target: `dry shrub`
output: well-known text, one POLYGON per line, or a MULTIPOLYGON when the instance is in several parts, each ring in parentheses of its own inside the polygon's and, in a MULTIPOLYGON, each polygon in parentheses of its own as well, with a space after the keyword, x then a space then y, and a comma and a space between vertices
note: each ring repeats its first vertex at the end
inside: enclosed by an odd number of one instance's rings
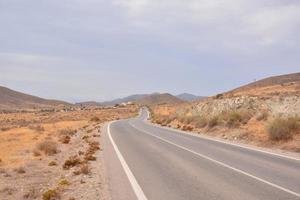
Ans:
POLYGON ((87 133, 89 133, 93 132, 94 129, 91 129, 87 130, 87 133))
POLYGON ((89 166, 86 164, 82 164, 84 165, 81 165, 80 169, 81 173, 86 175, 90 174, 91 170, 89 166))
POLYGON ((51 189, 47 190, 47 191, 43 193, 43 200, 60 200, 61 198, 61 197, 57 189, 51 189))
POLYGON ((277 118, 272 121, 268 126, 267 129, 269 136, 270 139, 275 141, 284 140, 288 140, 293 138, 294 133, 295 133, 300 130, 300 121, 299 117, 290 117, 286 119, 281 118, 277 118))
POLYGON ((25 174, 26 172, 24 168, 25 167, 19 167, 13 170, 16 171, 14 172, 21 174, 25 174))
POLYGON ((207 126, 208 122, 209 121, 205 118, 201 116, 197 116, 193 118, 192 124, 194 124, 196 128, 205 128, 203 127, 207 126))
POLYGON ((82 137, 82 140, 86 140, 90 137, 87 135, 86 135, 82 137))
POLYGON ((65 179, 60 179, 59 181, 59 185, 64 186, 72 184, 67 180, 65 179))
POLYGON ((72 136, 76 134, 77 130, 76 129, 72 129, 66 128, 68 129, 64 129, 60 130, 59 134, 65 136, 72 136))
POLYGON ((193 127, 192 126, 184 125, 182 128, 183 131, 193 131, 193 127))
POLYGON ((223 98, 223 94, 217 94, 215 97, 215 99, 222 99, 223 98))
POLYGON ((257 121, 266 121, 268 119, 269 115, 268 111, 262 111, 256 118, 257 121))
POLYGON ((96 116, 93 117, 89 120, 92 122, 99 122, 101 120, 96 116))
POLYGON ((36 157, 42 156, 41 155, 40 151, 36 150, 38 149, 35 149, 33 151, 33 155, 36 157))
POLYGON ((247 124, 249 120, 250 120, 252 116, 250 112, 244 111, 230 111, 232 112, 225 113, 224 116, 224 120, 226 121, 226 125, 229 127, 238 127, 242 124, 247 124))
POLYGON ((82 163, 82 161, 77 157, 79 156, 74 155, 76 156, 73 156, 69 157, 69 159, 65 161, 64 166, 63 164, 63 169, 67 170, 78 165, 82 163))
POLYGON ((78 175, 83 174, 87 175, 91 173, 91 171, 90 167, 86 164, 81 164, 80 168, 72 173, 75 175, 78 175))
POLYGON ((48 166, 57 166, 57 163, 54 161, 52 161, 48 163, 48 166))
POLYGON ((37 145, 37 149, 44 152, 45 154, 50 156, 56 154, 58 151, 57 147, 57 143, 51 140, 45 140, 37 145))
POLYGON ((219 125, 219 117, 217 116, 215 116, 213 117, 208 120, 208 124, 207 124, 209 128, 212 128, 218 125, 219 125))
POLYGON ((1 130, 2 131, 7 131, 11 129, 10 127, 1 127, 0 131, 1 130))
POLYGON ((86 156, 84 157, 85 161, 96 161, 96 157, 94 156, 93 155, 93 154, 88 153, 84 155, 86 156))
POLYGON ((40 125, 32 125, 27 128, 34 130, 38 132, 44 132, 45 131, 44 127, 43 127, 40 125))
POLYGON ((92 141, 87 142, 89 143, 89 147, 85 154, 85 158, 84 156, 85 161, 95 161, 96 159, 96 157, 94 155, 96 151, 100 150, 100 146, 99 142, 94 141, 90 142, 92 141))
POLYGON ((69 143, 71 139, 72 138, 68 135, 64 135, 60 140, 63 144, 69 144, 69 143))

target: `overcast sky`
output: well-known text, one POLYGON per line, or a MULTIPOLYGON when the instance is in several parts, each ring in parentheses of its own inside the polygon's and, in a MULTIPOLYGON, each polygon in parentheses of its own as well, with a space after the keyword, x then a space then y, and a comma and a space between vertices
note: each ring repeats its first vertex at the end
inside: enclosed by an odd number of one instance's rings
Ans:
POLYGON ((24 92, 47 98, 63 99, 68 101, 107 100, 135 93, 168 92, 175 94, 185 92, 201 95, 212 95, 267 76, 296 72, 300 72, 300 0, 294 0, 25 0, 0 0, 0 85, 24 92))

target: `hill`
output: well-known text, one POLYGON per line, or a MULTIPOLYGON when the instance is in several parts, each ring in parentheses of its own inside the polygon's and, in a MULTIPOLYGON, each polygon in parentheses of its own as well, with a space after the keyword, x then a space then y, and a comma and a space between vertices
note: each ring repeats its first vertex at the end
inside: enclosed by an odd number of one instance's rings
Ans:
POLYGON ((225 93, 223 95, 243 96, 241 95, 258 96, 272 95, 298 93, 300 92, 300 73, 294 73, 292 74, 282 75, 278 76, 274 76, 270 77, 254 82, 248 84, 235 89, 225 93))
POLYGON ((118 104, 130 102, 135 102, 147 96, 147 94, 133 94, 135 95, 131 95, 123 98, 119 98, 111 101, 101 102, 98 104, 105 106, 112 106, 116 104, 118 104))
POLYGON ((176 97, 184 101, 190 101, 199 100, 204 98, 206 97, 201 96, 197 96, 192 94, 186 93, 181 93, 183 94, 176 95, 176 97))
POLYGON ((156 93, 154 94, 148 95, 141 99, 137 101, 138 104, 145 105, 152 105, 169 104, 176 104, 183 103, 184 101, 168 93, 158 94, 160 93, 156 93))
POLYGON ((19 92, 10 89, 5 87, 0 86, 0 110, 24 109, 43 108, 47 108, 59 106, 72 105, 68 103, 63 101, 45 99, 38 97, 19 92))

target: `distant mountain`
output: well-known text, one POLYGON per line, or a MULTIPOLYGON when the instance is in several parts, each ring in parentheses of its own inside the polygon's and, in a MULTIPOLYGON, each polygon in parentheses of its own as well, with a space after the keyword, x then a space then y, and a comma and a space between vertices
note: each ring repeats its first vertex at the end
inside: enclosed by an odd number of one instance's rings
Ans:
POLYGON ((134 94, 136 95, 132 95, 122 98, 120 98, 110 101, 101 102, 98 104, 106 106, 111 106, 117 104, 125 103, 130 102, 135 102, 147 96, 147 94, 134 94))
POLYGON ((204 98, 206 97, 201 96, 197 96, 192 94, 186 93, 181 93, 183 94, 176 95, 176 97, 184 101, 190 101, 199 100, 204 98))
POLYGON ((167 104, 174 104, 183 103, 184 101, 178 98, 177 97, 167 93, 159 94, 160 93, 156 93, 154 94, 148 95, 141 99, 137 101, 138 104, 145 105, 150 105, 167 104))
POLYGON ((48 108, 52 107, 61 106, 72 105, 68 103, 63 101, 45 99, 38 97, 19 92, 10 89, 5 87, 0 86, 0 109, 10 110, 13 109, 23 109, 44 108, 48 108))

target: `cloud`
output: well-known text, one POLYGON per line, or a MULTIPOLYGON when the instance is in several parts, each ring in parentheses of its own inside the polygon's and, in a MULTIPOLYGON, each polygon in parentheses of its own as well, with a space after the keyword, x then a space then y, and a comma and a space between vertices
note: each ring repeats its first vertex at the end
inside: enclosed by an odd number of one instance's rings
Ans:
POLYGON ((0 22, 1 26, 0 39, 0 84, 12 85, 24 91, 29 88, 33 92, 42 96, 57 96, 67 99, 107 99, 137 92, 171 91, 177 93, 188 91, 204 95, 208 95, 237 86, 240 80, 248 81, 257 78, 278 73, 287 73, 299 70, 300 39, 298 35, 300 31, 300 2, 296 0, 255 0, 251 1, 245 0, 191 0, 187 1, 177 0, 56 0, 32 1, 2 0, 0 4, 0 22), (47 93, 42 89, 48 87, 47 93), (229 81, 220 83, 224 79, 229 81))

